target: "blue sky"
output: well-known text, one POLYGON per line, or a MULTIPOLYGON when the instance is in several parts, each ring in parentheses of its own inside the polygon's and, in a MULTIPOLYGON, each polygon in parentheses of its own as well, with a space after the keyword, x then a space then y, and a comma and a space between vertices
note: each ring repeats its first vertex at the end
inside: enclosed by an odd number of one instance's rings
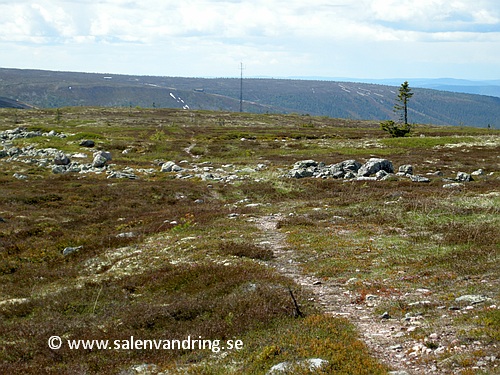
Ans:
POLYGON ((50 1, 0 0, 0 67, 149 75, 199 77, 237 77, 240 73, 240 61, 244 66, 244 75, 273 77, 308 76, 365 78, 432 78, 447 77, 478 80, 500 78, 500 1, 496 0, 198 0, 80 0, 50 1))

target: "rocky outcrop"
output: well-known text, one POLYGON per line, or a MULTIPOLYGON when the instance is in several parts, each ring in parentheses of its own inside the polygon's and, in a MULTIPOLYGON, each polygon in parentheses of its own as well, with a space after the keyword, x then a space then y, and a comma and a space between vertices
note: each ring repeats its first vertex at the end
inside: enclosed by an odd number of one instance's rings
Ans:
MULTIPOLYGON (((363 180, 367 181, 374 180, 382 180, 408 178, 413 182, 420 183, 428 183, 432 181, 429 177, 414 175, 414 167, 410 164, 406 164, 399 166, 397 173, 394 173, 394 167, 392 162, 386 159, 378 158, 371 158, 363 164, 355 160, 347 160, 334 164, 330 165, 312 160, 305 160, 296 162, 286 176, 292 178, 305 178, 309 177, 316 178, 328 178, 352 180, 363 180)), ((473 181, 472 175, 478 176, 484 174, 484 170, 480 169, 470 174, 459 172, 455 179, 442 179, 448 182, 457 183, 461 186, 463 182, 473 181)), ((440 178, 443 174, 439 172, 428 174, 428 175, 440 178)))

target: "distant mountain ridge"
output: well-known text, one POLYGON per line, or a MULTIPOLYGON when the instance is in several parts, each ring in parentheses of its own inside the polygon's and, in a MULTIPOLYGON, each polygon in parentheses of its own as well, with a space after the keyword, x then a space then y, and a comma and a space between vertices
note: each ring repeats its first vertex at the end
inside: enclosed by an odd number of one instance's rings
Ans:
POLYGON ((372 79, 368 78, 364 79, 340 77, 304 77, 296 76, 289 79, 295 79, 329 81, 352 82, 361 83, 376 84, 394 86, 398 86, 405 81, 409 81, 412 87, 419 88, 426 88, 444 91, 456 92, 492 96, 500 97, 500 80, 471 80, 447 78, 415 78, 411 79, 405 78, 377 79, 372 79))
MULTIPOLYGON (((16 101, 21 101, 42 108, 52 108, 68 106, 132 106, 234 111, 239 111, 240 78, 195 78, 125 75, 50 71, 0 68, 0 96, 16 101)), ((294 113, 343 118, 374 120, 394 119, 393 107, 399 85, 404 81, 386 80, 373 83, 302 79, 244 78, 243 83, 243 111, 258 113, 294 113)), ((409 105, 409 122, 445 125, 462 125, 482 127, 490 126, 500 128, 500 97, 444 91, 439 88, 444 86, 467 86, 467 82, 447 81, 413 82, 409 80, 415 94, 409 105), (438 90, 418 87, 433 84, 438 90)), ((487 87, 496 87, 492 84, 487 87)))

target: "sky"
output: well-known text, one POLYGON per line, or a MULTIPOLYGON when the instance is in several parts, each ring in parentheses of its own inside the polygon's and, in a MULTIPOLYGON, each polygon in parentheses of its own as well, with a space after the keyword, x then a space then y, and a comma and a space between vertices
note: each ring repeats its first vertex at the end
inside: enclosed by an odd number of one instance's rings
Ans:
POLYGON ((500 0, 155 0, 34 0, 0 0, 0 67, 123 74, 193 77, 239 77, 242 69, 244 77, 303 77, 402 78, 452 78, 478 80, 500 79, 500 0))

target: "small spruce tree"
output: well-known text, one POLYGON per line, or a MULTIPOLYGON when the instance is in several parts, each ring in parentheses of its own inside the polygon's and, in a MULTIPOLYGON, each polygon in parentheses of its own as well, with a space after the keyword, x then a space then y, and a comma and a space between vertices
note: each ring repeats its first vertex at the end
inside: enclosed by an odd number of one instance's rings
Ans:
POLYGON ((400 114, 400 122, 396 123, 391 120, 385 121, 381 123, 381 129, 389 133, 393 137, 403 137, 410 133, 412 127, 408 123, 408 102, 414 94, 411 90, 407 81, 405 81, 400 87, 396 102, 394 106, 393 111, 400 114))

